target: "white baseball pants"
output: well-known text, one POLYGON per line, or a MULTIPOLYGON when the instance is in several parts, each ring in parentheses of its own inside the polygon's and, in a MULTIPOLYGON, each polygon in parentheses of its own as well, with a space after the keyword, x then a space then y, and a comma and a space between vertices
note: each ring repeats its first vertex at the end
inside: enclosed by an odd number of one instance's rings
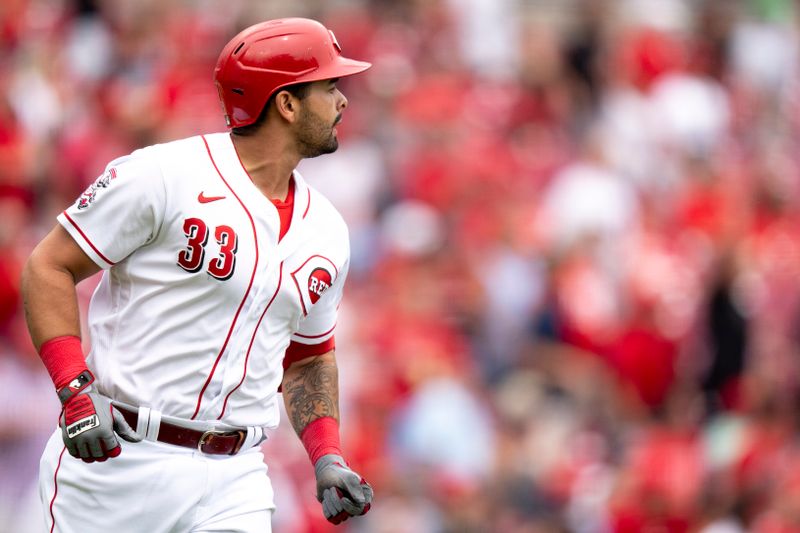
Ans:
POLYGON ((86 463, 69 455, 63 444, 61 432, 58 428, 48 442, 40 463, 39 488, 47 530, 52 533, 181 533, 220 532, 271 533, 271 517, 274 509, 273 492, 263 455, 258 446, 233 456, 210 456, 187 448, 149 441, 130 443, 120 440, 122 452, 118 457, 102 462, 86 463))

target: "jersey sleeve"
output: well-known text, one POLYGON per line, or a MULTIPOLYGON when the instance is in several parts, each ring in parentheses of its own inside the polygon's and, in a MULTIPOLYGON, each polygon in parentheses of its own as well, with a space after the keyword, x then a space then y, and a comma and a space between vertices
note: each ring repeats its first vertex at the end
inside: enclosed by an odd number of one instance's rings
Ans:
POLYGON ((58 216, 58 221, 92 260, 101 268, 106 269, 121 261, 134 251, 154 238, 163 220, 166 198, 163 176, 155 159, 143 150, 138 150, 132 154, 112 161, 101 176, 84 191, 77 201, 58 216))
POLYGON ((292 334, 289 347, 284 358, 284 368, 288 367, 291 363, 307 357, 323 354, 335 348, 334 332, 336 325, 338 313, 338 308, 341 302, 349 265, 348 261, 342 268, 335 281, 319 300, 301 320, 297 331, 292 334))

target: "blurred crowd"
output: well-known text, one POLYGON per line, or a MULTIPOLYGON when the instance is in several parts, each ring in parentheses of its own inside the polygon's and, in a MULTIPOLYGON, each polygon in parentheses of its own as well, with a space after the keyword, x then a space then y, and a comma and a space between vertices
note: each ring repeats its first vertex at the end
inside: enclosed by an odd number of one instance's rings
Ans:
MULTIPOLYGON (((800 165, 800 71, 798 67, 800 5, 793 0, 303 0, 4 0, 0 5, 0 532, 35 532, 37 459, 56 422, 59 402, 27 336, 19 293, 20 270, 33 245, 55 224, 55 216, 101 173, 107 162, 140 146, 225 128, 211 73, 219 50, 236 31, 261 19, 309 15, 333 28, 347 56, 373 61, 372 70, 339 83, 350 102, 340 132, 339 152, 301 163, 301 173, 337 206, 350 225, 353 259, 336 337, 341 370, 343 443, 350 462, 376 487, 374 510, 338 531, 390 533, 634 532, 783 533, 800 531, 800 165)), ((313 497, 313 474, 303 449, 286 422, 263 446, 277 498, 275 533, 332 532, 313 497)), ((78 287, 84 309, 97 278, 78 287)))

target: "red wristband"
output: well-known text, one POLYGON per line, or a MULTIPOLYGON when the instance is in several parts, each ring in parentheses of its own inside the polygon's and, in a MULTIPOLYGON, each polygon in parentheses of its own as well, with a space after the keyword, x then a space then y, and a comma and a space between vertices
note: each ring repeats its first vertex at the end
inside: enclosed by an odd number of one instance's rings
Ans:
POLYGON ((80 338, 73 336, 61 336, 49 340, 42 344, 39 350, 39 354, 57 390, 61 389, 77 376, 88 369, 84 357, 80 338))
POLYGON ((328 416, 313 420, 301 431, 300 438, 313 464, 323 455, 330 454, 342 455, 339 434, 339 425, 335 418, 328 416))

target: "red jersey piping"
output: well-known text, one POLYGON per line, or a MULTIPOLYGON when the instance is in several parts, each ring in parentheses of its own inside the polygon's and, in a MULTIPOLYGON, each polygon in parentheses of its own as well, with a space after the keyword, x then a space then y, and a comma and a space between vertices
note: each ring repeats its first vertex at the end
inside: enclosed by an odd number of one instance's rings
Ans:
POLYGON ((299 267, 293 272, 291 274, 298 292, 299 297, 304 316, 308 315, 302 295, 302 291, 295 275, 298 271, 302 269, 309 261, 315 257, 319 257, 328 261, 334 269, 337 279, 338 277, 338 270, 336 266, 333 261, 326 257, 318 254, 316 254, 311 256, 299 267))
MULTIPOLYGON (((292 208, 289 213, 288 223, 284 230, 284 219, 283 210, 290 207, 293 207, 295 192, 294 173, 290 176, 289 191, 285 200, 285 201, 267 199, 271 201, 278 211, 279 219, 279 236, 278 240, 279 242, 290 229, 293 217, 292 215, 294 210, 292 208)), ((255 186, 255 183, 252 177, 249 173, 244 165, 234 143, 233 148, 242 169, 255 186)), ((305 211, 308 212, 308 206, 305 211)), ((310 198, 310 190, 309 192, 309 200, 310 198)), ((302 217, 305 218, 305 213, 302 217)))
POLYGON ((255 250, 255 257, 254 266, 248 286, 243 298, 238 307, 224 342, 215 360, 209 375, 202 388, 198 396, 196 408, 191 418, 193 421, 199 412, 203 396, 207 388, 210 383, 229 341, 241 311, 246 301, 253 284, 258 265, 259 257, 258 237, 254 221, 249 211, 236 193, 221 173, 215 161, 205 136, 202 136, 208 155, 221 180, 231 192, 240 204, 250 220, 254 238, 255 250))
POLYGON ((275 299, 281 286, 283 269, 283 262, 281 262, 279 269, 279 280, 275 291, 261 315, 255 327, 246 353, 242 377, 238 384, 234 388, 229 391, 224 400, 221 412, 217 419, 220 420, 223 416, 225 412, 228 400, 233 393, 242 385, 246 377, 250 353, 259 327, 271 305, 275 299))
POLYGON ((302 219, 305 219, 307 214, 308 214, 310 208, 310 204, 311 198, 310 188, 308 186, 306 187, 307 191, 307 206, 302 216, 302 219))
POLYGON ((50 530, 50 533, 54 532, 55 521, 53 509, 55 500, 58 492, 58 488, 57 477, 61 464, 63 456, 66 450, 66 446, 64 446, 59 456, 58 462, 54 474, 53 478, 54 482, 54 493, 50 503, 49 508, 50 515, 52 522, 50 530))
POLYGON ((318 335, 305 335, 298 333, 294 333, 294 337, 295 336, 307 339, 315 339, 323 337, 331 333, 335 330, 336 326, 336 324, 334 324, 334 326, 326 332, 318 335))
POLYGON ((103 254, 99 250, 77 224, 69 215, 65 210, 63 214, 65 217, 78 232, 82 236, 85 241, 100 258, 108 264, 114 266, 116 263, 110 260, 103 254))

